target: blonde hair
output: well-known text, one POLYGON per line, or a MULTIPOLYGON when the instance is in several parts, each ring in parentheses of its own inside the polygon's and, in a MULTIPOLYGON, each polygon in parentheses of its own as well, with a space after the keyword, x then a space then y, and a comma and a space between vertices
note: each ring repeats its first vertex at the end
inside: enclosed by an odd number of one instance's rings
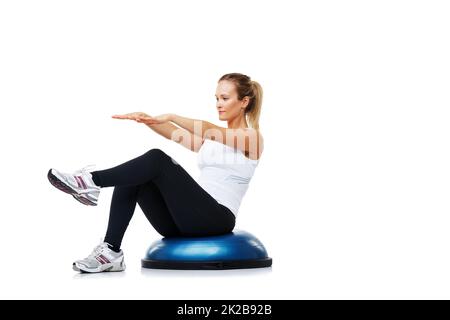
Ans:
POLYGON ((249 76, 243 74, 237 73, 230 73, 222 76, 218 81, 227 80, 233 82, 235 85, 239 100, 242 100, 245 96, 249 96, 249 102, 244 112, 251 127, 258 130, 259 128, 259 120, 261 111, 263 92, 261 85, 257 82, 252 80, 249 76))

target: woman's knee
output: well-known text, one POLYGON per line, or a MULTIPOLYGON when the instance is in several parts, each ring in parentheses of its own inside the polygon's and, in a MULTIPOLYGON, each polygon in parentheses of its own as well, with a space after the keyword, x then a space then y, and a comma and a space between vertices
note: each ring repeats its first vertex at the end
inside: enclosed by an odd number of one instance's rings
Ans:
POLYGON ((167 154, 165 152, 158 148, 153 148, 146 152, 146 154, 150 156, 155 157, 167 156, 167 154))
POLYGON ((146 156, 152 160, 153 161, 158 161, 158 163, 165 162, 169 163, 170 162, 174 164, 178 164, 178 163, 162 150, 158 148, 153 148, 146 152, 146 156))
POLYGON ((150 161, 155 161, 159 163, 162 161, 163 161, 167 160, 168 156, 165 152, 160 149, 156 148, 153 148, 146 152, 144 155, 150 161))

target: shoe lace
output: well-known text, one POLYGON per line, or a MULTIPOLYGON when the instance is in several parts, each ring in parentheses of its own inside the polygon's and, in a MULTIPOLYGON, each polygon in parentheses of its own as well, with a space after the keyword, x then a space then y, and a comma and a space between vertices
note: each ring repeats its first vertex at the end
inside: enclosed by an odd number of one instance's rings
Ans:
POLYGON ((95 257, 102 253, 107 247, 108 249, 108 243, 106 242, 102 242, 94 248, 92 252, 87 258, 90 259, 95 259, 95 257))
POLYGON ((89 170, 89 169, 93 169, 96 165, 95 164, 91 164, 89 165, 88 165, 74 172, 74 175, 83 174, 90 171, 89 170))

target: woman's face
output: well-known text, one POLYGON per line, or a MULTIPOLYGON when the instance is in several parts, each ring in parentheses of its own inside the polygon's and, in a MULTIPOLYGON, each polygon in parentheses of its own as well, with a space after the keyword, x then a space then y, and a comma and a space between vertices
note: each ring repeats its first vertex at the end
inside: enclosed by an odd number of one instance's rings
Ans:
POLYGON ((244 110, 243 108, 247 105, 247 96, 242 101, 238 100, 238 97, 234 83, 230 81, 226 80, 221 80, 218 84, 216 91, 216 105, 219 115, 219 119, 224 121, 233 119, 241 114, 243 114, 244 110))

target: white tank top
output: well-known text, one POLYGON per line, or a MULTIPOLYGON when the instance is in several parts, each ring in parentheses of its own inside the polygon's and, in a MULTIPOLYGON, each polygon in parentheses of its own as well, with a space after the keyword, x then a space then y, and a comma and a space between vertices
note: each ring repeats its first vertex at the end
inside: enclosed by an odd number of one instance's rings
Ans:
POLYGON ((227 207, 237 216, 241 201, 247 190, 251 179, 260 160, 253 160, 246 157, 243 152, 221 143, 206 138, 198 153, 198 166, 201 172, 197 181, 199 185, 213 197, 219 203, 227 207))

